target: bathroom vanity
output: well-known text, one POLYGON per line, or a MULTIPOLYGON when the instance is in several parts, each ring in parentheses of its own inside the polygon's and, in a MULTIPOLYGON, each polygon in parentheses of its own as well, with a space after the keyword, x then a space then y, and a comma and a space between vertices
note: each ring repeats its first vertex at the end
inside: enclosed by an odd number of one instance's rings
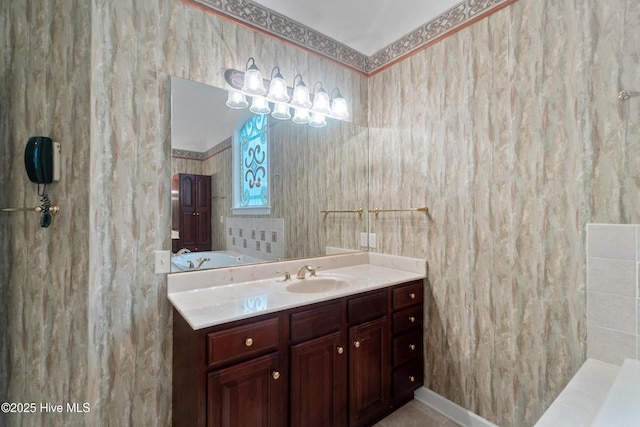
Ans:
MULTIPOLYGON (((322 270, 317 277, 284 281, 280 278, 253 280, 237 283, 239 271, 228 272, 226 285, 203 288, 189 284, 183 273, 176 291, 169 291, 174 308, 173 323, 173 426, 366 426, 371 425, 414 397, 413 392, 423 382, 423 308, 425 271, 408 271, 367 263, 322 270), (348 286, 336 287, 330 281, 337 277, 348 282, 348 286), (318 290, 326 285, 328 290, 318 290)), ((352 262, 363 256, 370 262, 370 255, 379 262, 385 257, 371 253, 346 258, 336 257, 338 265, 348 259, 352 262)), ((288 266, 278 264, 253 268, 277 270, 288 266)), ((256 277, 261 275, 247 266, 245 274, 256 277)), ((392 257, 393 264, 402 263, 402 258, 392 257)), ((304 261, 281 263, 301 265, 304 261)), ((323 259, 323 264, 334 262, 323 259)), ((221 280, 225 273, 218 273, 221 280)))

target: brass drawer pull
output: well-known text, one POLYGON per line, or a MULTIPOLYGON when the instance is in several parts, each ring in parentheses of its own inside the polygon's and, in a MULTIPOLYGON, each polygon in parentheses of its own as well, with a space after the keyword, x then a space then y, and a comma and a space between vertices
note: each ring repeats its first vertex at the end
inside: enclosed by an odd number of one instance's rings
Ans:
POLYGON ((415 299, 416 298, 416 294, 412 292, 412 293, 409 294, 409 296, 411 299, 415 299))
POLYGON ((417 320, 416 319, 414 316, 410 316, 409 319, 410 322, 413 323, 417 320))
POLYGON ((246 347, 250 347, 253 345, 253 341, 252 338, 246 338, 245 341, 245 345, 246 347))
POLYGON ((360 341, 356 341, 358 340, 354 341, 353 345, 355 346, 353 347, 359 348, 361 344, 360 341))
POLYGON ((412 383, 416 382, 415 381, 415 377, 413 376, 409 376, 409 381, 412 383))
POLYGON ((275 380, 278 380, 280 377, 280 373, 278 371, 274 371, 272 374, 272 378, 275 380))
POLYGON ((412 349, 412 351, 416 349, 416 346, 414 344, 410 344, 409 347, 411 351, 412 349))
POLYGON ((340 347, 337 347, 337 350, 338 354, 343 354, 344 352, 344 348, 342 346, 338 346, 340 347))

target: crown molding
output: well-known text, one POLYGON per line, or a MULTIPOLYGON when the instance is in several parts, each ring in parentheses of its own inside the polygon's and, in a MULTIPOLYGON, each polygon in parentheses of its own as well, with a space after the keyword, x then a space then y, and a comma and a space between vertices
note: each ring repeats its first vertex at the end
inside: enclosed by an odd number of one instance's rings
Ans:
POLYGON ((365 55, 341 43, 278 13, 248 0, 182 0, 186 3, 197 6, 248 27, 327 58, 365 75, 372 75, 441 40, 517 1, 518 0, 465 0, 396 41, 370 56, 365 55))

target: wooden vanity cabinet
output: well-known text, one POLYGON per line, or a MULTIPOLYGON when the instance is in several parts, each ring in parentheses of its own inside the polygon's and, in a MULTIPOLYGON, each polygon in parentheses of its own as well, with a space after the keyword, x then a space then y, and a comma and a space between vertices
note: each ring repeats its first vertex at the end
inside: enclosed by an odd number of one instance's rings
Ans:
POLYGON ((392 291, 392 303, 391 307, 392 317, 392 400, 394 406, 400 406, 413 397, 413 392, 423 384, 424 361, 423 352, 423 307, 424 295, 423 281, 416 281, 411 283, 394 287, 392 291))
POLYGON ((177 427, 287 426, 350 427, 370 426, 412 398, 412 392, 422 384, 422 280, 341 298, 194 331, 174 309, 173 388, 173 425, 177 427))
POLYGON ((347 346, 344 330, 344 303, 338 300, 328 303, 323 303, 292 310, 289 316, 290 324, 290 426, 328 426, 343 427, 347 425, 347 346))
POLYGON ((390 364, 389 359, 389 331, 387 314, 388 310, 388 292, 386 289, 350 299, 348 303, 349 333, 350 350, 349 355, 349 426, 369 425, 371 421, 378 419, 382 413, 386 413, 390 394, 389 387, 390 364))

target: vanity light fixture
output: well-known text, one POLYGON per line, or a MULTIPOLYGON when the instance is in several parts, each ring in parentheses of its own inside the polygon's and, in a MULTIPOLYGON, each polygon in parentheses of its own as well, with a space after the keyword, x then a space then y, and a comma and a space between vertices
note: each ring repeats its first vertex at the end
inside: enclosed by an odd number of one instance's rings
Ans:
POLYGON ((327 125, 325 118, 325 114, 321 113, 313 112, 311 112, 311 117, 309 121, 309 125, 313 127, 323 127, 327 125))
POLYGON ((300 124, 304 124, 309 122, 309 111, 305 109, 295 109, 294 112, 294 116, 292 120, 295 123, 300 124))
POLYGON ((325 115, 331 113, 330 107, 330 103, 329 96, 319 80, 314 86, 314 99, 313 104, 311 108, 311 113, 317 113, 325 115), (316 91, 318 84, 320 85, 320 88, 316 91))
POLYGON ((241 92, 234 90, 230 90, 228 94, 228 98, 226 104, 229 107, 235 109, 243 109, 249 106, 245 94, 241 92))
POLYGON ((254 96, 252 99, 252 104, 250 108, 250 111, 256 114, 269 114, 270 112, 269 104, 266 97, 261 96, 254 96))
POLYGON ((231 69, 225 70, 225 78, 231 87, 226 105, 232 108, 240 109, 249 106, 246 96, 252 97, 250 111, 256 114, 271 114, 275 119, 284 120, 292 119, 297 124, 309 123, 312 127, 323 127, 327 125, 326 117, 343 120, 349 116, 346 100, 337 88, 333 89, 330 97, 319 80, 314 86, 314 93, 310 94, 309 90, 300 74, 295 75, 293 82, 293 87, 288 87, 279 67, 275 66, 272 70, 269 82, 264 80, 255 63, 255 59, 251 57, 247 62, 244 72, 231 69), (291 108, 294 109, 292 118, 291 108), (270 88, 268 93, 266 87, 270 88))
POLYGON ((301 75, 297 74, 294 78, 294 83, 293 98, 291 102, 292 107, 299 109, 309 109, 312 105, 310 98, 309 90, 306 86, 301 75), (296 80, 299 76, 299 81, 296 86, 296 80))
POLYGON ((264 86, 262 75, 256 65, 253 56, 247 62, 246 66, 246 70, 244 74, 244 84, 242 88, 242 92, 248 95, 255 96, 262 96, 266 94, 266 90, 264 86), (249 62, 253 63, 249 66, 249 62))
POLYGON ((287 85, 282 75, 281 75, 279 67, 275 66, 272 71, 271 76, 270 88, 267 97, 268 100, 275 103, 283 103, 288 102, 290 98, 288 94, 287 85), (274 73, 277 69, 277 73, 274 78, 274 73))
POLYGON ((276 119, 281 120, 286 120, 291 119, 290 108, 288 104, 281 102, 280 103, 276 103, 274 106, 274 110, 271 115, 276 119))
POLYGON ((337 87, 332 90, 332 97, 333 99, 331 105, 331 116, 338 119, 346 119, 348 116, 348 110, 345 98, 344 98, 337 87), (337 93, 334 97, 333 95, 337 90, 337 93))

